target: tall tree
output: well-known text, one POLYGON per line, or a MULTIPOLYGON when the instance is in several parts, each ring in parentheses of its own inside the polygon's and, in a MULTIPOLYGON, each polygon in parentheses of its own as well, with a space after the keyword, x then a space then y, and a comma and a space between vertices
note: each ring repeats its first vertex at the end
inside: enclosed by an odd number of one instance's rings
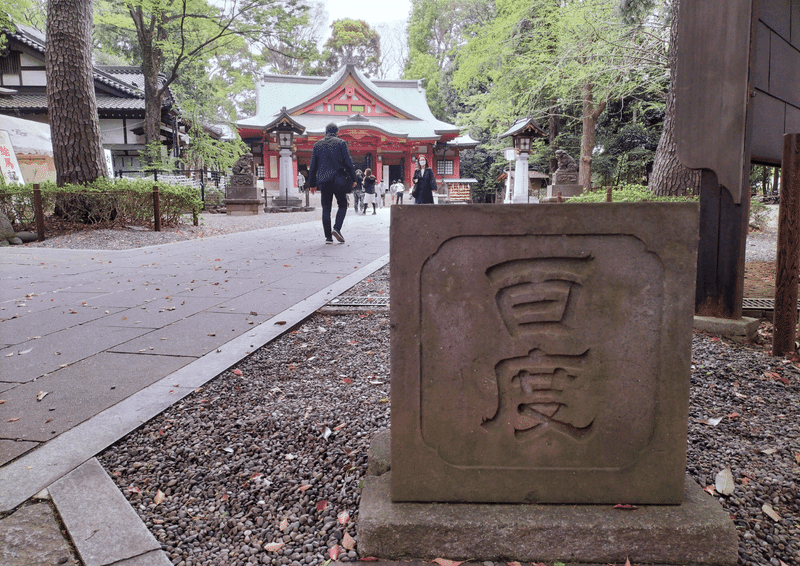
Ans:
POLYGON ((471 36, 471 28, 480 26, 490 21, 493 13, 491 0, 412 0, 412 8, 408 26, 408 45, 409 51, 403 77, 407 79, 423 79, 429 106, 436 117, 445 120, 454 118, 448 111, 448 93, 455 61, 459 48, 465 45, 471 36))
POLYGON ((355 63, 368 76, 377 76, 381 61, 380 36, 366 21, 346 18, 334 21, 331 25, 331 36, 324 45, 324 50, 331 52, 326 62, 327 71, 332 73, 339 69, 345 63, 355 63))
POLYGON ((462 53, 454 80, 457 86, 464 88, 475 82, 482 82, 488 88, 478 112, 504 115, 502 122, 507 125, 513 118, 528 115, 542 119, 551 111, 555 99, 562 117, 580 121, 582 125, 579 182, 588 188, 591 184, 591 172, 597 120, 609 102, 644 88, 665 89, 663 38, 658 27, 647 28, 627 26, 620 19, 614 5, 606 0, 584 0, 579 2, 548 0, 533 0, 523 4, 510 0, 497 0, 495 17, 491 24, 483 27, 462 53))
POLYGON ((700 171, 686 168, 678 161, 674 132, 675 92, 677 65, 677 49, 679 0, 669 0, 663 14, 657 13, 658 5, 652 0, 621 0, 620 7, 622 14, 630 21, 641 21, 655 17, 667 17, 670 25, 668 60, 670 80, 666 100, 665 118, 662 133, 655 155, 653 169, 648 186, 656 195, 667 196, 683 195, 689 192, 696 194, 699 189, 700 171))
POLYGON ((58 185, 70 184, 85 184, 107 175, 103 150, 101 145, 99 122, 95 94, 91 53, 92 21, 92 0, 50 0, 46 29, 47 40, 45 57, 47 80, 48 111, 58 185))
POLYGON ((277 37, 288 39, 287 35, 306 11, 307 7, 292 0, 245 0, 217 5, 203 0, 124 0, 120 3, 106 2, 97 22, 121 31, 120 37, 129 39, 133 31, 144 77, 144 90, 146 107, 144 128, 146 141, 151 148, 160 141, 160 126, 163 103, 168 90, 186 68, 195 64, 204 65, 220 50, 238 49, 244 53, 250 50, 273 49, 268 43, 277 37), (241 50, 245 43, 249 49, 241 50))

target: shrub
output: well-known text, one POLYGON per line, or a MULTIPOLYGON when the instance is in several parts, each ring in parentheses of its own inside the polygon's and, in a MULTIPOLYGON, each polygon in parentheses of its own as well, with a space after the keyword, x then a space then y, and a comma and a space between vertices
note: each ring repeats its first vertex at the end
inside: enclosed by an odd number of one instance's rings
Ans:
MULTIPOLYGON (((115 182, 108 179, 99 179, 89 185, 65 185, 59 188, 54 182, 44 182, 40 186, 45 217, 55 215, 57 207, 65 221, 96 224, 108 226, 119 225, 149 225, 153 223, 153 186, 158 185, 161 221, 162 225, 176 225, 183 213, 191 212, 196 219, 202 206, 202 202, 195 188, 153 181, 122 179, 115 182)), ((34 225, 33 184, 11 185, 0 183, 0 211, 6 214, 13 224, 27 226, 34 225)))
MULTIPOLYGON (((674 202, 697 201, 699 197, 693 196, 657 196, 644 185, 629 184, 616 187, 612 187, 613 191, 613 202, 617 203, 622 202, 674 202)), ((601 187, 595 191, 582 194, 581 196, 571 198, 566 202, 570 203, 579 202, 583 203, 592 202, 606 202, 606 191, 607 187, 601 187)))

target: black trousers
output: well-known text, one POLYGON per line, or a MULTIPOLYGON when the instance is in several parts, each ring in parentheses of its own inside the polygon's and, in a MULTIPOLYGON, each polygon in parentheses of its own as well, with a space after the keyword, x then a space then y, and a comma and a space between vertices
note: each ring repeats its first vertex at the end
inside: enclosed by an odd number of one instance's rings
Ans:
POLYGON ((320 184, 322 212, 322 221, 325 239, 330 241, 332 238, 331 217, 333 200, 335 196, 338 207, 333 228, 339 232, 342 228, 347 211, 347 195, 346 191, 336 189, 333 181, 320 184))

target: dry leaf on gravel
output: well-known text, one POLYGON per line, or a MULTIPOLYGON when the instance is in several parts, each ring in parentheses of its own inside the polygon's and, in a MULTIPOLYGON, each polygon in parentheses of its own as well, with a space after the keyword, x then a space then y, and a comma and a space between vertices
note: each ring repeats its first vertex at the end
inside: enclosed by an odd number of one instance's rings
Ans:
POLYGON ((297 489, 302 492, 307 490, 311 488, 312 486, 308 484, 306 484, 301 486, 297 489))
POLYGON ((279 525, 279 529, 284 532, 288 527, 289 525, 288 518, 284 517, 281 521, 279 525))
POLYGON ((762 453, 767 455, 771 455, 777 452, 777 449, 775 448, 768 448, 760 451, 762 453))
POLYGON ((341 552, 338 546, 339 545, 334 545, 334 546, 330 548, 328 552, 329 556, 332 560, 337 560, 341 552))
POLYGON ((447 559, 441 558, 437 558, 432 561, 440 565, 441 566, 458 566, 463 563, 460 561, 454 561, 447 559))
POLYGON ((285 543, 281 542, 273 542, 267 544, 263 547, 265 551, 272 552, 277 552, 281 550, 285 543))
POLYGON ((342 546, 347 550, 352 550, 356 547, 356 542, 349 533, 345 532, 342 541, 342 546))
POLYGON ((715 490, 714 486, 710 485, 709 485, 704 488, 704 491, 708 492, 711 496, 715 495, 715 490))
POLYGON ((350 517, 349 512, 345 510, 345 511, 340 512, 337 517, 338 522, 342 525, 344 525, 349 522, 350 517))
POLYGON ((735 489, 734 479, 730 468, 726 467, 717 474, 715 478, 715 487, 718 493, 725 495, 729 495, 733 493, 735 489))
POLYGON ((166 497, 164 493, 159 489, 153 500, 155 504, 155 505, 159 505, 164 502, 164 501, 166 497))
POLYGON ((774 509, 769 503, 764 503, 762 506, 762 511, 772 519, 777 522, 781 522, 781 517, 774 509))
POLYGON ((327 507, 328 505, 328 501, 326 500, 320 500, 316 505, 316 509, 319 513, 320 512, 324 511, 327 507))
POLYGON ((235 369, 231 372, 238 376, 240 376, 242 375, 242 371, 239 369, 235 369))
POLYGON ((710 425, 708 426, 716 427, 723 419, 723 417, 711 417, 713 418, 705 419, 698 419, 697 422, 703 424, 710 425))

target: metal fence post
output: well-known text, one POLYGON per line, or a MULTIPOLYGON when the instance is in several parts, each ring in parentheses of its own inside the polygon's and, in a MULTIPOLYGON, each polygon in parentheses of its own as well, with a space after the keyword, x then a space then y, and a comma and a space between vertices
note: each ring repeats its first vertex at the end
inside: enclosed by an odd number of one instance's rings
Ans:
POLYGON ((38 183, 33 185, 34 197, 34 210, 37 229, 37 233, 38 241, 45 241, 45 233, 43 207, 40 186, 38 183))
POLYGON ((154 228, 156 232, 161 232, 160 204, 159 197, 159 190, 157 185, 153 185, 153 196, 154 218, 154 228))

